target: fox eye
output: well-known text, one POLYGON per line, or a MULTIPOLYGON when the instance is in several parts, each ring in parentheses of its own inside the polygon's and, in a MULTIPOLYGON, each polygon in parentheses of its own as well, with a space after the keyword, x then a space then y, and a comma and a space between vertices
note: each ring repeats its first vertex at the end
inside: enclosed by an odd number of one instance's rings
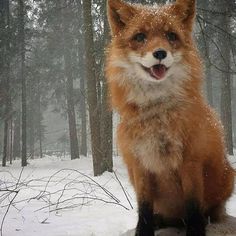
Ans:
POLYGON ((167 39, 171 42, 174 42, 178 40, 178 37, 176 33, 172 32, 168 32, 166 35, 167 39))
POLYGON ((141 43, 144 42, 145 42, 146 38, 146 35, 143 33, 139 33, 137 34, 133 37, 133 41, 134 40, 141 43))

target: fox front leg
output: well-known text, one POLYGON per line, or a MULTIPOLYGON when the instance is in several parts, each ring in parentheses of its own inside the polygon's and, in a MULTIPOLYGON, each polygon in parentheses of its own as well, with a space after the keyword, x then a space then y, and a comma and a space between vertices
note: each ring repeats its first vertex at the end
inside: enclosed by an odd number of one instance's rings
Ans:
POLYGON ((154 236, 154 220, 153 199, 153 194, 154 196, 153 189, 155 189, 156 182, 153 180, 156 179, 141 166, 137 162, 136 164, 132 171, 134 181, 133 181, 137 198, 138 206, 138 222, 137 224, 135 236, 154 236))
POLYGON ((206 229, 205 231, 206 223, 205 218, 203 213, 197 200, 192 200, 194 199, 190 200, 186 203, 186 224, 187 222, 186 236, 205 236, 206 234, 206 229))
POLYGON ((143 201, 145 202, 139 202, 139 215, 138 224, 137 224, 135 236, 154 236, 154 232, 153 211, 153 204, 148 202, 143 201))
POLYGON ((186 236, 206 236, 206 223, 203 208, 203 187, 202 170, 201 165, 197 165, 199 164, 195 162, 188 162, 190 163, 185 163, 182 172, 182 185, 184 193, 185 201, 186 219, 185 217, 186 223, 186 236))

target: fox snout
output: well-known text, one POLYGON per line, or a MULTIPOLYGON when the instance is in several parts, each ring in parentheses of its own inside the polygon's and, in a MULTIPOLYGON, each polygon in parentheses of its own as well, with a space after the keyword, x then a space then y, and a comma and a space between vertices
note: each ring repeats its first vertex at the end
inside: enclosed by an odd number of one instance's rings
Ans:
POLYGON ((143 58, 144 59, 142 63, 141 64, 143 68, 149 75, 157 80, 160 80, 165 77, 166 74, 168 70, 172 65, 174 61, 173 58, 172 53, 162 48, 158 48, 160 49, 155 50, 151 53, 147 53, 143 58))
POLYGON ((145 67, 149 68, 153 66, 159 64, 163 64, 165 67, 170 68, 174 61, 173 58, 173 54, 171 51, 167 51, 167 50, 163 48, 158 48, 160 49, 155 49, 149 52, 147 52, 143 55, 140 56, 141 60, 141 62, 140 63, 145 67))
POLYGON ((132 63, 137 65, 137 70, 139 66, 140 68, 139 73, 140 75, 140 70, 143 70, 146 74, 142 77, 149 77, 152 81, 154 77, 155 81, 159 81, 163 79, 167 74, 167 72, 174 62, 174 57, 172 53, 163 48, 157 48, 159 49, 154 49, 145 53, 141 55, 137 52, 131 52, 129 57, 131 62, 132 63))

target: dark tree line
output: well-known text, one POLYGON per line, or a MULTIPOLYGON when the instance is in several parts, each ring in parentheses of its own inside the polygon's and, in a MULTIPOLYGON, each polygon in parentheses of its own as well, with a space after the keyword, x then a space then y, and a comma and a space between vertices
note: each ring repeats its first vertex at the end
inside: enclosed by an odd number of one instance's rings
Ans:
MULTIPOLYGON (((6 166, 7 163, 20 158, 24 167, 32 159, 36 157, 43 157, 47 132, 44 122, 46 111, 50 109, 66 118, 68 129, 65 134, 55 141, 66 143, 68 139, 71 160, 78 158, 92 154, 94 167, 94 174, 99 175, 106 171, 112 171, 113 135, 113 115, 109 108, 107 85, 104 76, 104 49, 109 39, 109 29, 106 17, 106 1, 99 0, 0 0, 0 120, 1 138, 0 147, 2 151, 2 166, 6 166)), ((233 154, 233 145, 236 145, 236 59, 236 33, 235 29, 236 21, 236 2, 232 0, 198 0, 198 10, 195 34, 201 54, 204 59, 206 77, 204 90, 209 103, 217 110, 221 117, 225 128, 228 152, 233 154)), ((165 0, 129 0, 133 3, 165 3, 165 0)))

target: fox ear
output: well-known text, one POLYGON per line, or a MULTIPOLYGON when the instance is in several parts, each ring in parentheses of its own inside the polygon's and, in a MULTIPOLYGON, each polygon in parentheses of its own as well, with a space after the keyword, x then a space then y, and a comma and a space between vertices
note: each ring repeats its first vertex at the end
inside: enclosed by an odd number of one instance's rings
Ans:
POLYGON ((196 13, 196 0, 176 0, 175 6, 175 10, 178 16, 180 16, 182 21, 186 27, 187 27, 192 30, 194 22, 196 13))
POLYGON ((126 3, 121 0, 108 0, 107 3, 107 7, 108 19, 111 29, 113 35, 117 35, 125 26, 130 19, 135 15, 136 9, 132 6, 130 4, 126 3))

